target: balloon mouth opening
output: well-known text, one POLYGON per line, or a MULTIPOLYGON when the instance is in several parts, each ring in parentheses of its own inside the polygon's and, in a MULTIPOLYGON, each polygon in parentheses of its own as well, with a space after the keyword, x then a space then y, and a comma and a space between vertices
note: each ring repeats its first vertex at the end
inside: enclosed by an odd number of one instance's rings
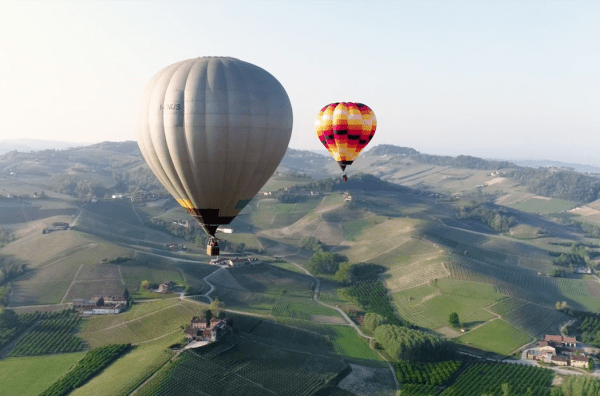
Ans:
POLYGON ((343 160, 339 160, 341 161, 337 161, 337 162, 340 167, 342 171, 345 171, 346 167, 347 166, 352 164, 353 162, 354 161, 343 160))

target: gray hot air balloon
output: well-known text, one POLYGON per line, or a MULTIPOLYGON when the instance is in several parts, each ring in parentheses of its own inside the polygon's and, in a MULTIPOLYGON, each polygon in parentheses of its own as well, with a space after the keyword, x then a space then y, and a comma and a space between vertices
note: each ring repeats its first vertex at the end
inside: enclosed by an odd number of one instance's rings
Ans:
MULTIPOLYGON (((293 119, 290 101, 282 85, 268 72, 252 64, 230 57, 202 57, 176 63, 161 70, 147 83, 140 109, 137 130, 139 147, 147 163, 162 184, 195 219, 211 237, 211 243, 217 244, 214 238, 217 227, 230 222, 245 207, 272 175, 286 151, 291 135, 293 119)), ((218 247, 207 250, 213 255, 218 254, 218 247)))

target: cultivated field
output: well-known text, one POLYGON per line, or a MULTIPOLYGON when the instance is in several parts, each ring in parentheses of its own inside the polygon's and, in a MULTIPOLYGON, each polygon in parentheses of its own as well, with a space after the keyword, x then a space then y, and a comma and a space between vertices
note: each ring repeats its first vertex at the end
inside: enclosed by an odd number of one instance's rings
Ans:
MULTIPOLYGON (((130 316, 120 315, 108 317, 92 317, 87 320, 80 335, 92 348, 112 343, 129 343, 137 345, 172 335, 177 333, 182 334, 181 326, 187 326, 193 316, 201 316, 207 306, 195 302, 179 301, 177 303, 161 308, 142 316, 138 316, 140 312, 134 310, 130 316), (108 321, 114 317, 114 324, 108 321), (101 324, 95 322, 102 322, 101 324)), ((144 303, 145 304, 167 304, 163 301, 144 303)))
POLYGON ((135 388, 146 378, 174 356, 174 352, 167 348, 171 345, 181 341, 182 337, 182 333, 175 333, 171 335, 148 343, 137 345, 128 353, 110 365, 90 381, 83 386, 74 391, 69 395, 76 396, 101 395, 122 396, 126 395, 135 388))
POLYGON ((137 395, 173 395, 177 394, 196 395, 229 395, 233 394, 256 395, 312 395, 345 368, 346 364, 337 358, 293 351, 253 341, 242 336, 232 335, 211 349, 201 349, 182 353, 179 358, 159 371, 156 376, 138 391, 137 395))
POLYGON ((458 341, 467 345, 491 351, 503 355, 508 355, 521 346, 531 341, 531 337, 501 319, 495 319, 474 330, 468 332, 458 338, 458 341))

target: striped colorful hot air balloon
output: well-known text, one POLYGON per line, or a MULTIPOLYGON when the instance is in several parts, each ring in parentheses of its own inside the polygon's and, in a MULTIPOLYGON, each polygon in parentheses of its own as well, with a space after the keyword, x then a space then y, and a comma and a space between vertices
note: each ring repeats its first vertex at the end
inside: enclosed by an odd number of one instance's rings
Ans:
MULTIPOLYGON (((374 112, 367 106, 361 103, 342 102, 340 103, 332 103, 322 108, 318 114, 315 121, 316 132, 321 142, 338 163, 343 172, 347 166, 351 164, 362 150, 371 140, 375 133, 377 123, 374 112)), ((344 171, 343 175, 344 181, 348 180, 344 171)))

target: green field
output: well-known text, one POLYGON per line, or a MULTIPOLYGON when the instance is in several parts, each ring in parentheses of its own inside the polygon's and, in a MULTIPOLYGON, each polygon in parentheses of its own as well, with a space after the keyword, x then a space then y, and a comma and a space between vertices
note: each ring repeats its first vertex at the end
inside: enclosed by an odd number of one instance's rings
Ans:
POLYGON ((253 249, 258 251, 262 249, 262 246, 258 240, 253 234, 245 233, 231 233, 233 234, 223 233, 220 232, 216 234, 217 239, 224 240, 236 244, 244 243, 246 248, 253 249))
MULTIPOLYGON (((195 302, 181 301, 176 304, 165 307, 149 313, 145 316, 138 316, 124 321, 116 315, 114 324, 107 323, 104 318, 89 318, 80 335, 92 348, 112 343, 125 343, 140 344, 164 337, 169 337, 174 334, 182 334, 181 326, 187 326, 193 316, 201 316, 206 306, 195 302), (102 326, 93 322, 97 320, 103 320, 102 326)), ((158 303, 163 304, 166 302, 160 301, 158 303)))
POLYGON ((370 348, 368 340, 359 336, 353 328, 349 326, 331 326, 329 327, 335 331, 335 335, 332 337, 332 341, 335 352, 343 356, 359 359, 378 360, 382 360, 382 358, 374 351, 370 348))
POLYGON ((162 338, 156 341, 140 345, 135 347, 123 357, 114 362, 90 381, 70 394, 74 396, 102 395, 121 396, 127 394, 149 375, 158 369, 160 366, 173 357, 174 353, 166 347, 182 340, 182 334, 174 334, 170 336, 162 338))
POLYGON ((4 396, 36 396, 47 388, 57 380, 75 364, 80 359, 86 354, 84 353, 71 353, 48 356, 32 357, 8 358, 0 361, 0 393, 4 396))
POLYGON ((530 341, 531 337, 517 329, 501 319, 497 319, 487 323, 476 329, 468 332, 457 339, 461 343, 482 349, 491 351, 503 355, 508 355, 516 349, 530 341))
POLYGON ((555 198, 547 199, 531 198, 521 202, 505 205, 512 208, 532 213, 543 214, 555 213, 569 210, 577 206, 576 202, 555 198))
POLYGON ((350 241, 354 241, 356 237, 362 234, 364 230, 374 226, 383 222, 384 218, 380 216, 373 215, 360 219, 346 221, 342 223, 343 235, 346 240, 350 241))

